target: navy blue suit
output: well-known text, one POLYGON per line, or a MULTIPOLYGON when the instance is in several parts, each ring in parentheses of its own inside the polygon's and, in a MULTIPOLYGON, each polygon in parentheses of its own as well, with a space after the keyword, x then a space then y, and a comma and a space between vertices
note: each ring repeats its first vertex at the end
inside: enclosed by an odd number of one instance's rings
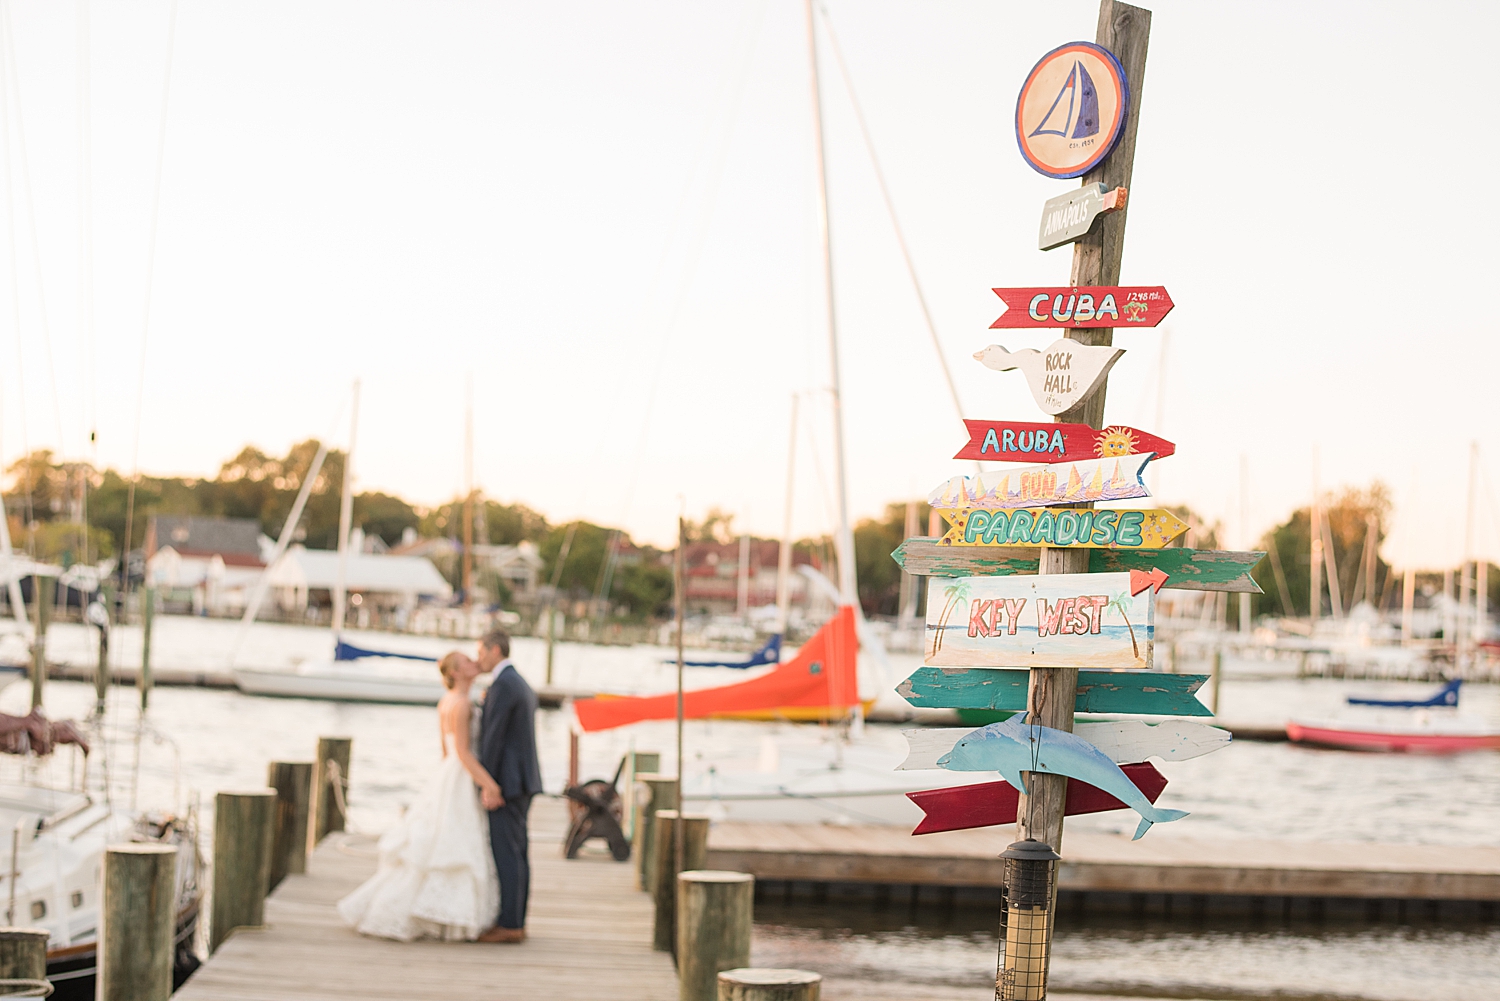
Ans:
POLYGON ((489 812, 490 840, 499 878, 501 904, 497 924, 504 928, 524 928, 530 875, 529 871, 527 817, 531 798, 542 790, 535 736, 536 695, 514 666, 507 663, 488 690, 482 708, 478 760, 498 783, 506 805, 489 812))

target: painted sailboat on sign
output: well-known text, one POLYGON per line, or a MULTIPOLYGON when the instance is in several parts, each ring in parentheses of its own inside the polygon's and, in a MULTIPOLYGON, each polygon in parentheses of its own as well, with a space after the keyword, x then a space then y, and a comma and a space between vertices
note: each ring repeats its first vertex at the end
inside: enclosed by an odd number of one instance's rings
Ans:
POLYGON ((1100 121, 1097 90, 1091 77, 1080 61, 1075 59, 1073 67, 1043 119, 1028 136, 1051 135, 1074 139, 1086 138, 1098 134, 1100 121))
POLYGON ((955 476, 933 489, 927 497, 930 505, 941 510, 1019 508, 1147 497, 1151 495, 1142 478, 1145 466, 1154 458, 1154 452, 1138 455, 1112 456, 1067 463, 1055 463, 1030 466, 1012 466, 972 476, 955 476))
POLYGON ((1150 669, 1152 665, 1155 589, 1145 573, 1116 573, 957 578, 929 600, 923 663, 934 667, 980 667, 1025 668, 1036 666, 1106 669, 1150 669))

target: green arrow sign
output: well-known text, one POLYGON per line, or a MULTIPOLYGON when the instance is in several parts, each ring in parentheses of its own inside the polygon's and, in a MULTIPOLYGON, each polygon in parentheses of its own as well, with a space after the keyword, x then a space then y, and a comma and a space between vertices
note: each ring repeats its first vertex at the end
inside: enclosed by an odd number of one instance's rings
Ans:
MULTIPOLYGON (((1266 553, 1168 548, 1149 551, 1090 549, 1089 573, 1163 570, 1169 575, 1164 588, 1261 593, 1261 589, 1249 573, 1266 553)), ((919 576, 953 577, 1037 574, 1039 566, 1039 549, 1033 548, 943 546, 935 538, 915 537, 904 541, 891 556, 908 573, 919 576)))
MULTIPOLYGON (((1193 696, 1208 678, 1204 675, 1168 674, 1151 671, 1105 671, 1081 670, 1078 677, 1075 711, 1083 713, 1119 713, 1149 715, 1212 716, 1211 711, 1193 696)), ((920 667, 895 689, 911 705, 922 708, 987 709, 1006 711, 1026 710, 1029 671, 1022 669, 920 667)))

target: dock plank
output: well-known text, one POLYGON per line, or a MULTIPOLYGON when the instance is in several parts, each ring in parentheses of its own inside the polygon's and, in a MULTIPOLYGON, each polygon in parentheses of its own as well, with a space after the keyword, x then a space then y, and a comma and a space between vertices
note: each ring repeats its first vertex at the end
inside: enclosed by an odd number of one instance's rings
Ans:
MULTIPOLYGON (((1213 840, 1171 836, 1132 842, 1123 836, 1078 832, 1066 836, 1058 881, 1061 890, 1260 896, 1291 896, 1433 900, 1500 901, 1500 847, 1443 847, 1439 849, 1372 843, 1299 843, 1251 839, 1213 840)), ((749 872, 760 879, 912 885, 999 887, 1004 863, 997 856, 1010 839, 1010 828, 962 831, 916 836, 899 827, 737 823, 723 823, 710 830, 707 866, 749 872)))
POLYGON ((652 908, 649 898, 637 889, 634 867, 591 852, 571 862, 560 856, 566 809, 558 800, 539 798, 532 807, 532 884, 527 942, 517 945, 424 942, 400 943, 360 936, 341 922, 334 905, 376 869, 372 838, 339 834, 326 839, 309 859, 307 875, 288 877, 267 900, 265 927, 236 931, 174 997, 187 1001, 318 1001, 359 997, 378 1001, 438 996, 455 1001, 487 999, 512 992, 558 999, 594 999, 604 992, 617 1001, 676 1001, 677 983, 670 955, 651 950, 652 908))

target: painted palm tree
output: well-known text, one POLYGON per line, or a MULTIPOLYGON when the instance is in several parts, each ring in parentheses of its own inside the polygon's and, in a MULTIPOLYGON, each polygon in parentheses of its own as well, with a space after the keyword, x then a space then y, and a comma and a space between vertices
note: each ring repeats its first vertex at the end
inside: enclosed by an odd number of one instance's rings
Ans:
POLYGON ((1120 614, 1130 632, 1134 657, 1139 660, 1140 656, 1138 645, 1134 631, 1127 614, 1127 606, 1133 597, 1124 591, 1111 598, 1105 608, 1118 610, 1120 614))
POLYGON ((944 590, 946 601, 938 622, 933 649, 934 654, 941 648, 944 631, 953 612, 961 601, 966 605, 969 594, 970 584, 969 579, 959 579, 944 590))

